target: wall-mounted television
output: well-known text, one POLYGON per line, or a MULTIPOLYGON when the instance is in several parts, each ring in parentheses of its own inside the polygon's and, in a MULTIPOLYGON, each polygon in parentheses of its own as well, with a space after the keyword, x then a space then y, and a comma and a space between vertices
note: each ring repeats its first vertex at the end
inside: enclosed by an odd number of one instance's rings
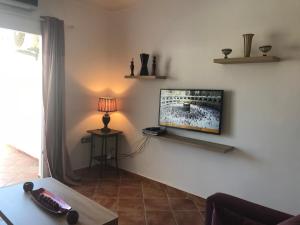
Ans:
POLYGON ((214 134, 221 134, 221 124, 222 116, 223 100, 224 90, 212 90, 190 89, 161 89, 160 92, 159 123, 160 126, 177 128, 190 130, 214 134))

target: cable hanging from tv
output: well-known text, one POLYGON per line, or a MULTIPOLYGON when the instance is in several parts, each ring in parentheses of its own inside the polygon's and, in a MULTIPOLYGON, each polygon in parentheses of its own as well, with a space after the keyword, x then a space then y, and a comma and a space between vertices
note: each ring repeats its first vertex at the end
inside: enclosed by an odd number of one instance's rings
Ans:
POLYGON ((135 151, 129 153, 125 153, 121 154, 121 157, 124 158, 134 157, 135 156, 143 151, 150 140, 150 137, 149 136, 145 136, 143 137, 139 140, 138 141, 136 146, 135 149, 134 147, 135 151))

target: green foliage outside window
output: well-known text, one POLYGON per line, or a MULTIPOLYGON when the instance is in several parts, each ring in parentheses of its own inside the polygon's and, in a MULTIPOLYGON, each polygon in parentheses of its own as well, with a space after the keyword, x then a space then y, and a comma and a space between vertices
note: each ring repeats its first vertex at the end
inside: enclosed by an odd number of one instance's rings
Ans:
POLYGON ((15 32, 15 44, 17 48, 17 51, 23 54, 24 54, 35 57, 37 60, 40 52, 39 47, 40 41, 39 37, 34 35, 26 34, 23 32, 15 32), (27 36, 30 35, 30 42, 31 42, 29 47, 24 48, 23 46, 26 36, 27 36))

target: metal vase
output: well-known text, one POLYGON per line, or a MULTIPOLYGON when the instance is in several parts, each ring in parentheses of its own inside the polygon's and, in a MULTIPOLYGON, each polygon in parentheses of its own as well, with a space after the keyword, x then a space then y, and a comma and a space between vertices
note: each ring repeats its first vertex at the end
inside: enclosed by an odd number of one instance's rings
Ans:
POLYGON ((252 41, 254 34, 243 34, 244 40, 244 57, 250 57, 252 42, 252 41))

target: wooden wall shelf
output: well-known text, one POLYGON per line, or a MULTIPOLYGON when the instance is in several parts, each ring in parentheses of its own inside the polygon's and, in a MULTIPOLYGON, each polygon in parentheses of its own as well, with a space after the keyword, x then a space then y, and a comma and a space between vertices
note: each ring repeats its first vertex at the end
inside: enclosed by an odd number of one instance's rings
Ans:
POLYGON ((279 62, 280 60, 280 58, 275 56, 260 56, 258 57, 245 57, 233 58, 223 59, 225 58, 218 59, 214 59, 214 63, 225 64, 235 64, 252 63, 264 63, 275 62, 279 62))
POLYGON ((144 134, 147 136, 149 136, 155 138, 169 140, 173 142, 175 142, 183 144, 187 144, 191 145, 195 147, 202 148, 206 150, 214 151, 223 153, 227 153, 234 150, 234 147, 232 146, 222 144, 211 142, 206 141, 197 139, 190 138, 177 135, 168 133, 165 134, 157 136, 150 135, 144 134))
POLYGON ((155 76, 149 75, 145 76, 147 75, 143 76, 137 75, 133 76, 127 75, 124 77, 127 79, 144 79, 148 80, 159 79, 167 79, 167 76, 155 76))

